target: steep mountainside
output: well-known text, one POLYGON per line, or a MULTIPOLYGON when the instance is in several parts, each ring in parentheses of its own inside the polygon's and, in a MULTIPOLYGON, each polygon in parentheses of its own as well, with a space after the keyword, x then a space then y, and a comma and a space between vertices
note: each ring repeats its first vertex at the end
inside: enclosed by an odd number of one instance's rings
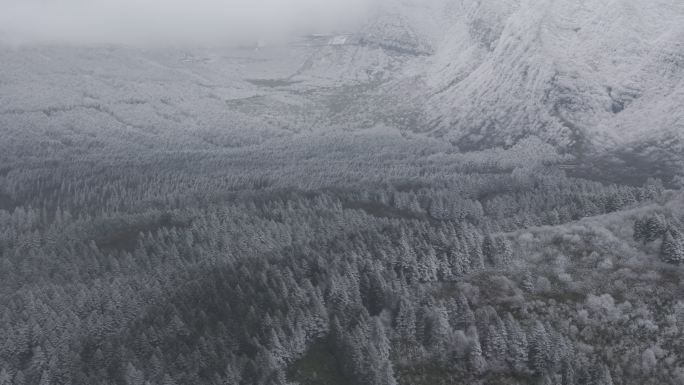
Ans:
POLYGON ((122 48, 1 48, 3 70, 0 74, 0 121, 12 150, 27 134, 23 127, 50 128, 52 137, 48 147, 63 146, 62 136, 111 137, 100 142, 137 140, 173 131, 166 141, 201 147, 250 145, 279 136, 331 130, 358 130, 380 125, 442 138, 464 150, 511 145, 526 137, 535 136, 579 157, 579 164, 611 164, 610 170, 639 162, 639 175, 662 169, 668 175, 683 167, 684 140, 684 4, 675 0, 659 0, 646 3, 636 0, 532 1, 518 0, 406 0, 389 2, 359 30, 328 36, 317 35, 292 40, 289 44, 236 49, 148 50, 122 48))
POLYGON ((367 121, 385 123, 447 139, 465 150, 512 144, 525 137, 536 136, 591 163, 602 162, 617 167, 636 163, 650 165, 637 171, 642 174, 658 169, 674 170, 683 167, 684 131, 684 4, 670 0, 645 3, 637 1, 539 1, 506 0, 484 1, 475 0, 418 2, 409 0, 394 5, 369 23, 352 45, 324 47, 311 57, 321 63, 333 62, 344 67, 326 67, 327 71, 299 72, 300 77, 337 78, 338 74, 357 74, 345 79, 375 85, 358 93, 350 100, 358 102, 346 107, 350 116, 372 116, 367 121))
POLYGON ((383 34, 380 45, 388 56, 401 56, 407 60, 386 87, 387 92, 412 96, 405 101, 410 104, 423 103, 425 124, 454 141, 466 144, 501 144, 510 143, 530 134, 538 135, 567 149, 584 140, 607 147, 657 139, 681 149, 681 136, 684 131, 684 71, 684 4, 670 0, 645 3, 637 1, 552 1, 536 2, 509 0, 482 1, 463 0, 459 1, 433 1, 426 5, 405 3, 372 22, 369 35, 376 37, 378 28, 383 34))

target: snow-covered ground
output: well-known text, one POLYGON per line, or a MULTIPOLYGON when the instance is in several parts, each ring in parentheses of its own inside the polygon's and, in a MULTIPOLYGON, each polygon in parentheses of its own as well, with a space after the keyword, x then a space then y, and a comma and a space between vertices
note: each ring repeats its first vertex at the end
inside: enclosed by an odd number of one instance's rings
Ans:
POLYGON ((684 132, 684 100, 682 96, 684 73, 684 3, 672 0, 647 2, 632 0, 606 1, 463 1, 450 30, 426 75, 431 89, 440 91, 429 100, 433 116, 457 138, 476 129, 486 136, 491 132, 509 140, 528 133, 537 133, 565 145, 570 145, 579 133, 607 146, 651 139, 669 134, 681 136, 684 132))
POLYGON ((12 133, 30 126, 41 131, 89 131, 101 128, 134 132, 142 136, 169 131, 183 138, 168 136, 170 141, 181 140, 192 145, 198 131, 211 138, 237 135, 234 145, 257 142, 269 136, 335 129, 353 130, 383 125, 444 138, 464 149, 508 145, 534 135, 563 149, 612 149, 645 144, 667 147, 672 152, 682 151, 684 139, 684 3, 678 0, 536 0, 390 0, 384 10, 358 31, 344 31, 327 39, 301 38, 284 45, 224 49, 148 50, 117 47, 96 48, 52 47, 0 48, 0 131, 12 133))

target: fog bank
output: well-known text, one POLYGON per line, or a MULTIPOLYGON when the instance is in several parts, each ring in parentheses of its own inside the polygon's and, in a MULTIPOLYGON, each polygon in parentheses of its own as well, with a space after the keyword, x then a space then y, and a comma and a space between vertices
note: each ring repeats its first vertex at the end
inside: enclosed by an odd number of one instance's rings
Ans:
POLYGON ((13 44, 50 43, 83 44, 115 44, 138 45, 161 44, 247 44, 257 40, 278 41, 295 34, 310 33, 324 33, 351 28, 359 23, 375 9, 377 0, 0 0, 0 41, 13 44))

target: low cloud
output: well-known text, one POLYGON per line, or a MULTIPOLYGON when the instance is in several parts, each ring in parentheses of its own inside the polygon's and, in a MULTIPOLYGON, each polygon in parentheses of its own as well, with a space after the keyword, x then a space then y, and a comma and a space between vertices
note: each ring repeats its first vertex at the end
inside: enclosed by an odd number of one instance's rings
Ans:
POLYGON ((347 29, 361 22, 377 7, 376 0, 0 0, 0 41, 16 44, 45 43, 146 45, 151 44, 240 44, 261 40, 271 41, 283 39, 294 34, 311 33, 324 33, 347 29))

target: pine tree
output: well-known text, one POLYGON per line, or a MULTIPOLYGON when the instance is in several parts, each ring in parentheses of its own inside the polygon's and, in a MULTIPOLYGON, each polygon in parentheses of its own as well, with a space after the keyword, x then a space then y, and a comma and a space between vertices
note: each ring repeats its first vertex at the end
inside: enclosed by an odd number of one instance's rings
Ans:
POLYGON ((416 319, 415 310, 412 303, 405 297, 402 297, 400 304, 399 311, 395 320, 396 328, 399 337, 409 343, 416 342, 416 319))
POLYGON ((513 257, 513 253, 511 245, 508 239, 502 237, 497 239, 497 247, 499 251, 497 261, 498 266, 503 267, 508 267, 512 263, 513 257))
POLYGON ((127 385, 143 385, 144 379, 143 373, 137 369, 129 362, 126 367, 125 377, 127 385))
POLYGON ((30 373, 37 375, 41 375, 47 361, 45 354, 43 352, 42 348, 39 346, 33 350, 33 356, 31 359, 30 369, 30 373))
POLYGON ((662 243, 660 255, 662 260, 668 263, 677 264, 684 262, 684 242, 681 233, 672 227, 670 230, 665 232, 662 243))
POLYGON ((651 199, 661 195, 664 189, 663 181, 659 178, 649 178, 644 185, 648 198, 651 199))
POLYGON ((427 315, 427 322, 428 328, 427 343, 434 353, 441 357, 446 353, 446 349, 450 342, 451 330, 449 323, 447 309, 443 306, 435 306, 430 309, 427 315))
POLYGON ((547 224, 552 225, 558 225, 561 223, 560 216, 557 210, 555 209, 554 209, 547 213, 547 221, 546 219, 547 224))
POLYGON ((432 217, 436 219, 448 219, 448 213, 445 207, 444 203, 443 198, 439 197, 434 199, 433 199, 430 205, 429 212, 432 217))
POLYGON ((505 334, 505 330, 502 322, 501 325, 488 325, 487 330, 487 335, 485 347, 485 354, 490 365, 500 367, 507 355, 507 346, 505 334))
POLYGON ((380 369, 378 373, 379 377, 378 385, 396 385, 397 383, 395 378, 393 369, 392 364, 390 360, 385 360, 380 369))
POLYGON ((595 373, 595 378, 594 385, 613 385, 613 380, 609 368, 605 364, 601 364, 597 369, 595 373))
POLYGON ((537 322, 532 332, 530 343, 530 352, 529 356, 531 365, 535 372, 539 374, 546 372, 550 365, 551 347, 550 339, 545 327, 541 322, 537 322))
POLYGON ((23 372, 24 371, 19 370, 15 375, 14 378, 13 385, 26 385, 26 378, 23 372))
POLYGON ((468 353, 468 365, 469 369, 473 374, 478 375, 482 374, 486 369, 487 363, 482 353, 482 350, 479 339, 476 334, 468 353))
POLYGON ((0 369, 0 385, 11 385, 11 377, 5 368, 1 368, 3 369, 0 369))
POLYGON ((487 234, 484 238, 482 246, 482 251, 485 258, 487 262, 492 265, 496 265, 497 257, 498 252, 496 242, 490 234, 487 234))
POLYGON ((372 322, 370 333, 371 342, 375 347, 379 355, 382 360, 389 360, 390 350, 390 342, 386 334, 385 328, 379 318, 375 317, 372 322))
POLYGON ((531 272, 529 270, 524 273, 524 275, 522 279, 521 285, 524 290, 529 293, 533 293, 535 290, 535 285, 533 277, 531 272))
POLYGON ((638 242, 645 242, 646 236, 646 221, 642 218, 637 218, 634 223, 633 230, 633 239, 638 242))
POLYGON ((463 293, 460 293, 457 300, 458 306, 458 310, 459 320, 457 325, 453 325, 456 329, 460 329, 464 330, 475 322, 475 317, 474 313, 471 308, 467 299, 463 293))
POLYGON ((163 378, 162 385, 177 385, 177 384, 169 374, 165 374, 163 378))
POLYGON ((642 241, 644 244, 652 242, 665 234, 669 227, 666 219, 661 214, 655 214, 655 215, 636 221, 634 227, 635 232, 634 239, 638 241, 642 241))
POLYGON ((562 385, 576 385, 576 378, 575 369, 572 362, 567 361, 563 363, 561 371, 562 385))
POLYGON ((50 376, 48 371, 43 371, 43 372, 40 377, 39 383, 37 384, 42 385, 50 385, 50 376))

